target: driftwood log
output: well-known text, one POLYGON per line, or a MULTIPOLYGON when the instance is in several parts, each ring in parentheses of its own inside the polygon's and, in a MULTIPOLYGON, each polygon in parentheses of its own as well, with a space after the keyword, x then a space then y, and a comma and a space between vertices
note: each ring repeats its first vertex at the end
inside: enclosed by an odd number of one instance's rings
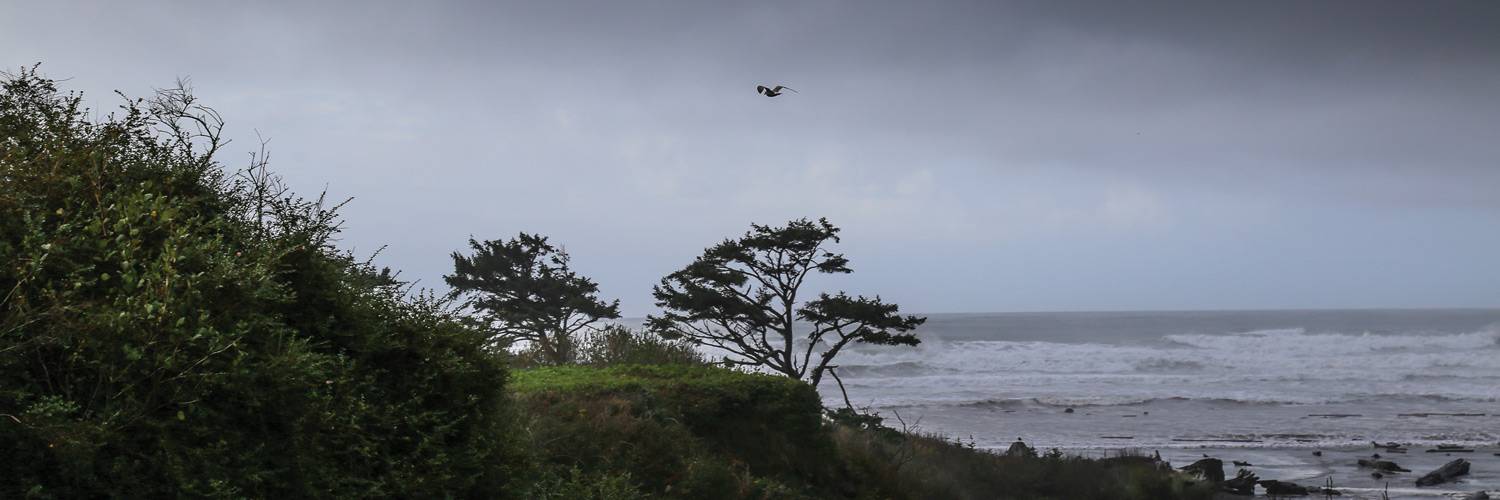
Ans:
POLYGON ((1158 450, 1153 452, 1152 464, 1159 470, 1170 472, 1174 469, 1169 462, 1163 460, 1158 450))
POLYGON ((1268 496, 1296 496, 1307 495, 1310 491, 1307 487, 1301 486, 1294 483, 1274 480, 1264 480, 1257 483, 1265 489, 1268 496))
POLYGON ((1470 463, 1463 459, 1456 459, 1423 476, 1416 481, 1417 486, 1430 486, 1452 481, 1459 477, 1469 473, 1470 463))
POLYGON ((1244 469, 1240 469, 1235 477, 1226 481, 1222 485, 1222 489, 1227 492, 1232 494, 1248 496, 1253 496, 1255 487, 1258 481, 1258 477, 1251 471, 1244 469))
POLYGON ((1225 482, 1225 474, 1223 468, 1223 463, 1220 459, 1212 458, 1203 458, 1179 469, 1186 472, 1194 473, 1215 484, 1225 482))

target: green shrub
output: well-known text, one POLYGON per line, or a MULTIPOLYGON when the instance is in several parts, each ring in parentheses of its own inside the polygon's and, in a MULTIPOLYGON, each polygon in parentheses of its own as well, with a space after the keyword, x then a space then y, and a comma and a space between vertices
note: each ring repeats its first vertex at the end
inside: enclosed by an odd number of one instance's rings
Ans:
POLYGON ((616 474, 607 473, 588 475, 576 467, 565 472, 555 469, 546 471, 542 477, 536 481, 528 492, 527 498, 535 500, 632 500, 651 498, 638 490, 628 473, 616 474))
POLYGON ((693 345, 685 341, 664 339, 657 335, 632 329, 622 325, 607 325, 595 331, 552 337, 550 349, 543 349, 535 342, 521 342, 519 348, 509 353, 512 366, 520 368, 533 368, 558 365, 555 352, 565 353, 565 364, 577 364, 593 366, 638 365, 668 365, 672 364, 705 365, 711 364, 693 345))
POLYGON ((338 223, 332 207, 291 196, 260 169, 241 175, 226 174, 214 161, 218 117, 181 90, 126 104, 119 114, 91 122, 77 94, 61 94, 52 82, 25 71, 4 81, 0 97, 0 453, 0 497, 327 497, 495 495, 519 466, 508 426, 512 409, 504 389, 505 368, 481 347, 482 336, 454 321, 432 297, 409 299, 394 279, 331 247, 338 223))
POLYGON ((621 325, 609 325, 597 331, 581 335, 577 338, 580 363, 597 366, 634 365, 666 365, 673 364, 696 365, 708 365, 708 361, 692 344, 684 341, 666 340, 655 334, 631 329, 621 325))
POLYGON ((529 418, 527 428, 537 459, 554 467, 579 468, 590 473, 612 470, 628 472, 651 495, 684 498, 758 498, 770 491, 814 491, 827 481, 834 466, 832 445, 820 419, 821 405, 817 395, 807 384, 780 376, 752 374, 705 366, 669 365, 661 366, 623 366, 600 368, 577 366, 540 368, 516 372, 513 387, 529 418))

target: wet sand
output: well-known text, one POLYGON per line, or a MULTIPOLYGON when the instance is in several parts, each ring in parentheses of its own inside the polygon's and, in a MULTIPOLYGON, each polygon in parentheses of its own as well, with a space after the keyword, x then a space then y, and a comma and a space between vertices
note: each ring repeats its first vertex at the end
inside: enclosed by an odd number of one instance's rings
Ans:
MULTIPOLYGON (((1320 450, 1304 448, 1185 448, 1160 450, 1162 457, 1176 467, 1184 466, 1207 455, 1224 460, 1226 477, 1233 477, 1238 469, 1230 461, 1250 462, 1251 466, 1247 467, 1261 478, 1293 482, 1305 486, 1322 486, 1330 477, 1345 499, 1378 499, 1388 486, 1391 499, 1463 498, 1466 494, 1483 490, 1495 495, 1500 494, 1500 455, 1500 445, 1480 447, 1469 453, 1427 453, 1428 447, 1410 447, 1407 453, 1392 453, 1367 445, 1362 447, 1325 448, 1320 450), (1415 479, 1459 457, 1471 462, 1470 474, 1456 482, 1430 487, 1417 487, 1415 479), (1384 460, 1392 461, 1413 472, 1386 474, 1384 478, 1376 479, 1371 476, 1372 469, 1358 467, 1358 459, 1369 459, 1378 452, 1384 460), (1314 456, 1313 451, 1321 451, 1322 456, 1314 456)), ((1263 495, 1264 491, 1258 488, 1256 493, 1263 495)))

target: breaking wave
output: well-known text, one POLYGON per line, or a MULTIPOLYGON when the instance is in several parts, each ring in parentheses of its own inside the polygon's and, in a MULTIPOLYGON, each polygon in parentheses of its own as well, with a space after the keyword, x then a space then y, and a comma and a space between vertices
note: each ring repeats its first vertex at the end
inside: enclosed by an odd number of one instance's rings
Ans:
POLYGON ((1135 364, 1135 370, 1143 372, 1171 372, 1194 371, 1206 368, 1201 362, 1188 360, 1157 358, 1149 358, 1135 364))
POLYGON ((1310 333, 1301 329, 1275 329, 1223 334, 1172 334, 1147 343, 1071 343, 976 340, 927 342, 916 348, 859 348, 843 353, 841 372, 852 390, 879 398, 883 404, 984 404, 1016 400, 1073 406, 1135 404, 1176 398, 1262 404, 1314 404, 1386 398, 1444 398, 1469 401, 1500 401, 1500 332, 1495 329, 1455 334, 1310 333))
MULTIPOLYGON (((1050 446, 1106 449, 1124 447, 1196 448, 1207 443, 1219 447, 1302 447, 1367 446, 1371 440, 1417 443, 1494 443, 1500 432, 1500 327, 1482 327, 1486 318, 1459 327, 1438 321, 1436 331, 1421 330, 1428 324, 1396 311, 1359 327, 1393 329, 1337 331, 1326 322, 1306 328, 1212 328, 1227 325, 1275 326, 1288 314, 1242 321, 1212 315, 1192 316, 1193 323, 1162 323, 1165 331, 1137 326, 1115 328, 1099 320, 1085 324, 1093 332, 1079 332, 1078 316, 1028 316, 1026 325, 1054 329, 997 338, 998 326, 965 316, 963 326, 945 325, 948 340, 926 336, 919 347, 852 346, 839 356, 840 372, 853 404, 923 422, 929 429, 976 438, 980 446, 1003 448, 1018 436, 1050 446), (1060 331, 1056 341, 1042 333, 1060 331)), ((829 405, 843 405, 841 392, 824 390, 829 405)), ((1159 321, 1160 316, 1120 316, 1121 321, 1159 321)))
POLYGON ((1383 334, 1309 333, 1300 328, 1259 330, 1227 334, 1181 334, 1164 336, 1164 340, 1173 344, 1211 350, 1269 349, 1277 351, 1308 350, 1326 354, 1369 352, 1395 352, 1468 349, 1491 349, 1500 347, 1500 330, 1494 329, 1461 334, 1439 335, 1404 334, 1383 334))

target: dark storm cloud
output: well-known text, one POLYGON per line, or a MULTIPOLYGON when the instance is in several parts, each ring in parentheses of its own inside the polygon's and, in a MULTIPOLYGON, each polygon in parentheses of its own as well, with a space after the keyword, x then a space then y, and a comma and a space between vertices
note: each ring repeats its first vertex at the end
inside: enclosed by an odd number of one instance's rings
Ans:
POLYGON ((514 90, 543 93, 530 85, 569 85, 575 91, 634 98, 675 122, 717 122, 720 129, 737 129, 715 106, 692 104, 719 98, 711 89, 735 89, 766 74, 814 88, 821 108, 778 127, 850 143, 870 138, 930 157, 956 152, 1003 169, 1020 165, 1108 170, 1127 174, 1171 173, 1224 188, 1263 187, 1276 190, 1305 190, 1378 202, 1443 203, 1500 203, 1486 187, 1500 182, 1500 92, 1500 7, 1491 2, 953 2, 940 5, 872 2, 622 3, 547 2, 523 6, 480 4, 449 20, 440 41, 410 44, 405 59, 434 58, 517 60, 575 77, 527 82, 514 90))

